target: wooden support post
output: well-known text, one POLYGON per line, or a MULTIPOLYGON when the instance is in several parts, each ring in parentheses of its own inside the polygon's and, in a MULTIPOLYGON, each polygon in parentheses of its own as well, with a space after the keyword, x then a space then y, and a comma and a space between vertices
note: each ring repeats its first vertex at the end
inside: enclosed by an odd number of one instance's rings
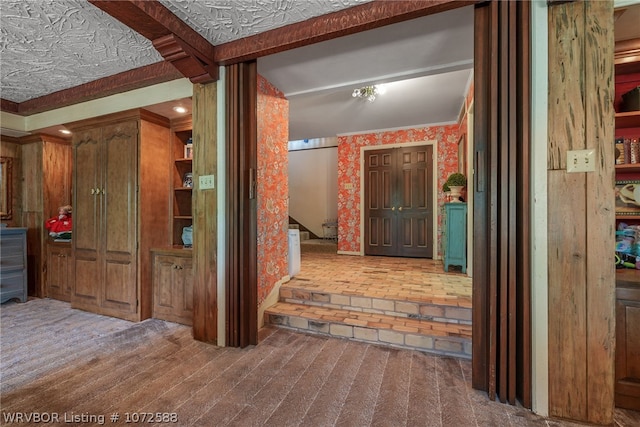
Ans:
POLYGON ((199 177, 203 175, 217 175, 217 83, 208 84, 195 84, 193 92, 193 141, 194 149, 193 172, 194 185, 193 196, 193 267, 194 281, 193 296, 194 300, 193 333, 195 339, 213 343, 217 342, 217 238, 217 193, 220 189, 201 189, 199 185, 199 177))
POLYGON ((615 274, 613 265, 614 231, 613 89, 613 2, 572 2, 549 7, 549 142, 548 149, 549 335, 549 409, 552 416, 599 424, 613 423, 614 390, 614 309, 615 274), (567 150, 594 149, 596 154, 596 171, 587 173, 566 173, 567 150))

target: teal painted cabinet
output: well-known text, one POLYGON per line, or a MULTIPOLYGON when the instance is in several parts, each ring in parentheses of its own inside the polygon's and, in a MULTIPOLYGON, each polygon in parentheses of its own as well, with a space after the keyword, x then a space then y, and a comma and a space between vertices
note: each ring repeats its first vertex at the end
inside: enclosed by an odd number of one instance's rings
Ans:
POLYGON ((467 220, 467 204, 462 202, 445 203, 444 248, 444 270, 449 272, 449 265, 461 266, 462 273, 466 273, 466 263, 467 220))

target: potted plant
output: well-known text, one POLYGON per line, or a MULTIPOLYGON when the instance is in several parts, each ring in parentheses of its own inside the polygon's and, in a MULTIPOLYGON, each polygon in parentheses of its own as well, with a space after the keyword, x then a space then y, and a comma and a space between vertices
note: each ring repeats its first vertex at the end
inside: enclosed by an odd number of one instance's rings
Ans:
POLYGON ((467 181, 465 176, 461 173, 457 172, 450 175, 445 183, 446 187, 447 185, 451 191, 451 197, 453 202, 458 202, 461 195, 462 190, 466 185, 467 181))
POLYGON ((448 201, 450 200, 450 195, 451 191, 447 183, 445 182, 442 187, 442 190, 445 196, 445 200, 448 201))

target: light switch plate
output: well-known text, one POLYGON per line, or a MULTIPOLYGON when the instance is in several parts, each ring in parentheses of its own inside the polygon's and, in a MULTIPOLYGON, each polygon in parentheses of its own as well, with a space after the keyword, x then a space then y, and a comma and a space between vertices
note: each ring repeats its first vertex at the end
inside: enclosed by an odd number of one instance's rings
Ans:
POLYGON ((595 157, 595 149, 589 149, 585 150, 573 150, 567 151, 567 173, 588 172, 594 172, 596 168, 595 157))
POLYGON ((214 175, 201 175, 203 176, 199 176, 199 189, 202 190, 213 189, 215 188, 215 184, 214 175))

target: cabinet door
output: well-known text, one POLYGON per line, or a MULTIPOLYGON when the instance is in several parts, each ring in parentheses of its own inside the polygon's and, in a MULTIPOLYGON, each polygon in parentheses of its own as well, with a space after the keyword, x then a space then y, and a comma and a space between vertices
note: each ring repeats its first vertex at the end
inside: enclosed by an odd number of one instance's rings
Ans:
POLYGON ((53 245, 47 246, 47 293, 50 298, 66 301, 70 301, 72 268, 71 263, 71 248, 53 245))
POLYGON ((177 271, 175 283, 176 283, 176 287, 180 289, 181 299, 177 308, 177 312, 180 318, 178 322, 188 325, 192 325, 193 319, 193 264, 191 258, 182 258, 177 271))
POLYGON ((72 244, 75 250, 74 273, 76 284, 74 291, 74 305, 82 308, 99 305, 98 297, 100 284, 104 281, 99 256, 101 249, 101 214, 102 200, 98 191, 101 187, 102 179, 102 160, 103 155, 100 129, 92 129, 86 131, 78 132, 74 137, 74 161, 73 172, 74 176, 73 227, 74 225, 72 244))
POLYGON ((637 411, 640 410, 640 315, 640 292, 633 292, 634 299, 618 299, 616 303, 616 369, 615 398, 616 406, 637 411))
POLYGON ((137 192, 138 188, 137 167, 138 125, 137 121, 129 121, 103 127, 103 136, 105 147, 104 164, 105 178, 101 188, 101 198, 104 205, 102 225, 104 240, 105 279, 102 296, 102 306, 114 314, 137 313, 137 252, 136 248, 137 236, 137 192))
POLYGON ((153 317, 169 321, 190 325, 192 324, 193 308, 193 283, 192 260, 188 258, 177 257, 162 255, 156 255, 153 259, 153 284, 154 292, 153 317))

